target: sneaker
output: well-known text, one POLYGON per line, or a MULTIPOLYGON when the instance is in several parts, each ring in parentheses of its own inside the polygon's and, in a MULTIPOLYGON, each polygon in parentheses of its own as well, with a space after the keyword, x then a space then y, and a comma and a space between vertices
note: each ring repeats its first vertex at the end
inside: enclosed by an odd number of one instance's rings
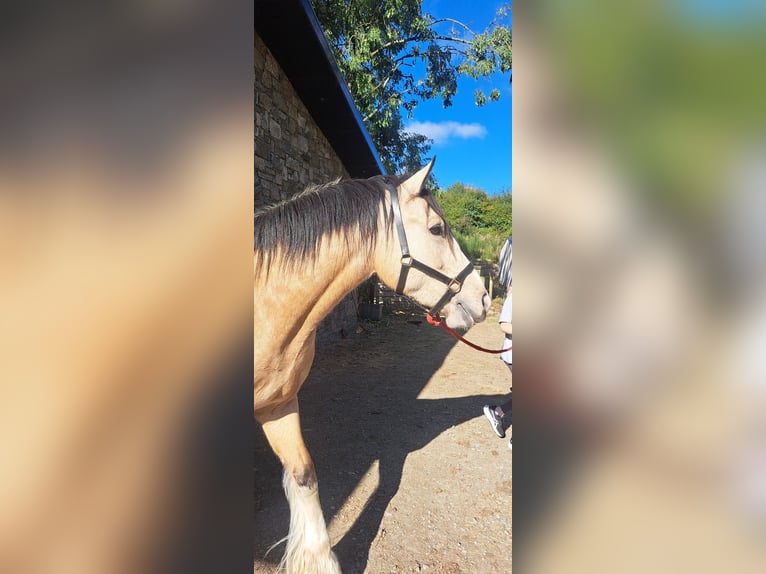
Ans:
POLYGON ((486 405, 483 407, 483 411, 486 417, 489 421, 494 431, 498 437, 503 438, 505 437, 505 432, 503 426, 502 418, 498 416, 494 409, 497 408, 493 405, 486 405))

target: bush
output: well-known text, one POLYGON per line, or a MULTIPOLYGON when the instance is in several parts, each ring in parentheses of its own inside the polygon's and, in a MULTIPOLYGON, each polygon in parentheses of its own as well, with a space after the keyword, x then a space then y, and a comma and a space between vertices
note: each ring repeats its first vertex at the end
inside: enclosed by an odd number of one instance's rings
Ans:
POLYGON ((471 259, 481 259, 496 262, 505 239, 512 234, 512 195, 510 191, 504 192, 496 196, 490 197, 482 190, 469 187, 461 183, 455 183, 446 190, 436 191, 437 200, 441 206, 454 235, 465 254, 471 259))
POLYGON ((480 259, 497 262, 500 251, 507 236, 490 231, 476 231, 468 234, 454 233, 456 239, 461 248, 468 258, 473 260, 480 259))

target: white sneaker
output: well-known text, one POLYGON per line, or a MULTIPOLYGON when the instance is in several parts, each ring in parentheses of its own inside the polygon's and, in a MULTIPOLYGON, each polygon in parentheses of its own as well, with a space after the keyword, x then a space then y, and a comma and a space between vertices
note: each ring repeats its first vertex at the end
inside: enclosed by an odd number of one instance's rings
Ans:
POLYGON ((493 430, 499 438, 505 438, 505 431, 504 431, 502 418, 495 412, 495 405, 484 405, 483 410, 484 414, 490 423, 493 430))

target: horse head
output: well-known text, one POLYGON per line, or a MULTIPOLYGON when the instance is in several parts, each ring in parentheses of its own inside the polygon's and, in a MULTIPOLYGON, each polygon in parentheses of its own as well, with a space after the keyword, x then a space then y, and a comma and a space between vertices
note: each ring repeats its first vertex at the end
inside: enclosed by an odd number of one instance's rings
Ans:
POLYGON ((452 235, 440 207, 424 187, 424 183, 431 171, 434 159, 429 164, 399 184, 397 190, 389 185, 389 205, 394 217, 394 231, 382 235, 389 239, 375 252, 375 271, 384 283, 429 309, 431 313, 441 313, 449 327, 456 329, 468 329, 474 324, 484 320, 490 304, 490 298, 482 281, 452 235))

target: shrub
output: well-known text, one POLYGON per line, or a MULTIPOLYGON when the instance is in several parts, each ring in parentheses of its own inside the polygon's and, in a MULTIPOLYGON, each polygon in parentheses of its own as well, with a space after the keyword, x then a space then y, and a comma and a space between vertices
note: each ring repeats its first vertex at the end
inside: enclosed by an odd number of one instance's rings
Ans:
POLYGON ((505 191, 495 196, 490 197, 482 190, 469 187, 461 183, 455 183, 445 190, 436 191, 436 196, 455 237, 465 254, 472 259, 481 259, 496 262, 505 239, 512 234, 512 195, 510 191, 505 191))

